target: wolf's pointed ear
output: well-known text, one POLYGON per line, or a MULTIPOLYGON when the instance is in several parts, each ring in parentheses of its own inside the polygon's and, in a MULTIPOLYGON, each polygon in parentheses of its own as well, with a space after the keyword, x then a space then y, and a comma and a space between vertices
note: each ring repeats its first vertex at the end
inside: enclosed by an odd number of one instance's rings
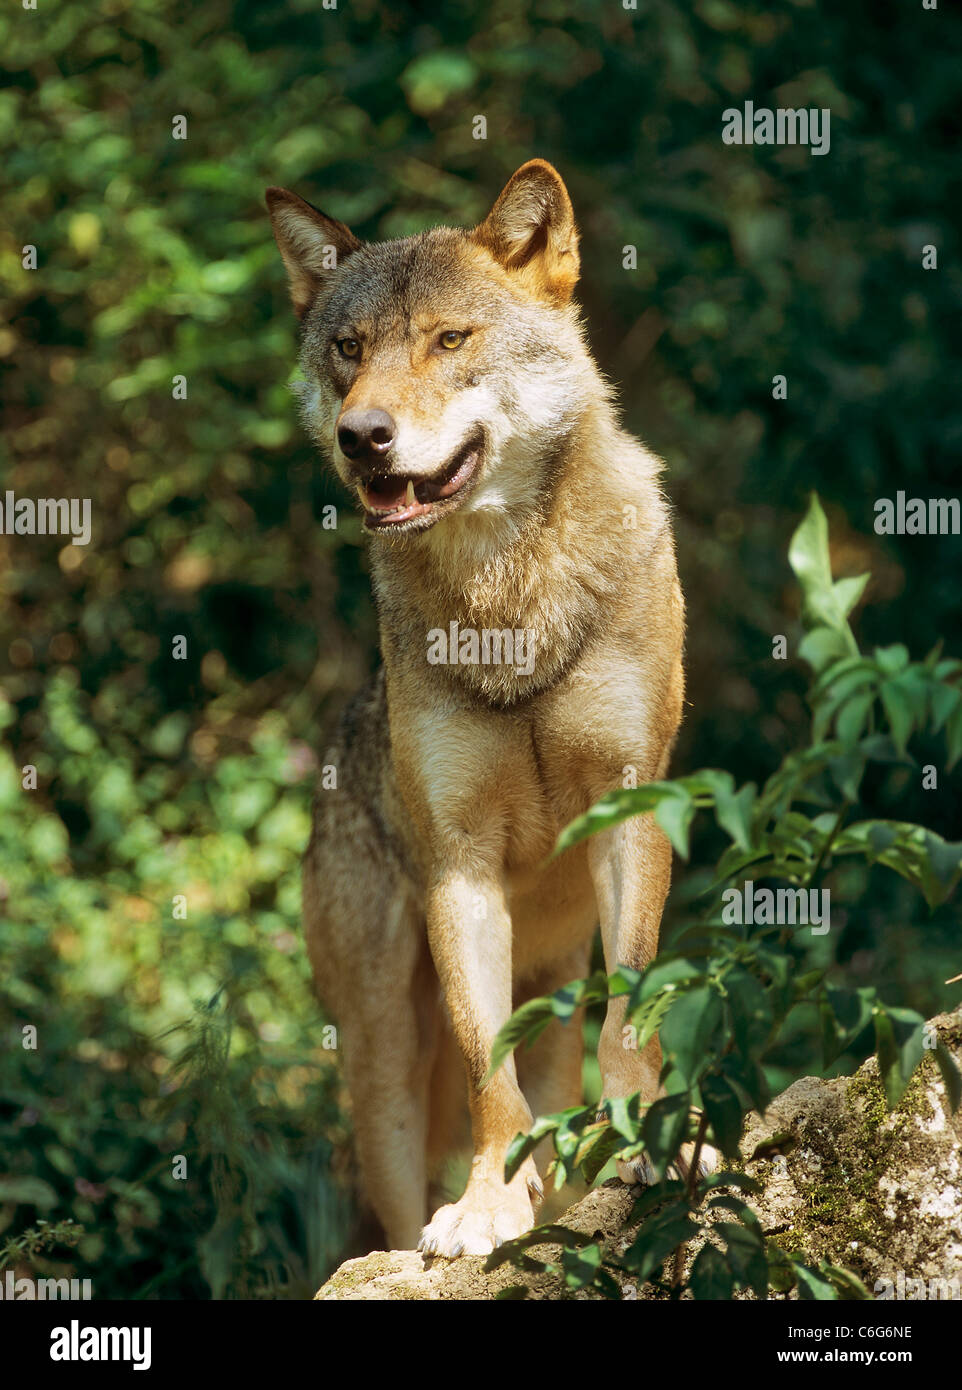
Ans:
POLYGON ((362 244, 345 224, 329 217, 292 192, 276 187, 267 188, 265 195, 275 238, 288 274, 291 298, 297 317, 302 318, 315 297, 326 275, 362 244))
POLYGON ((552 165, 542 159, 534 159, 521 166, 508 182, 487 217, 470 235, 487 249, 504 268, 521 272, 532 291, 540 296, 564 303, 569 300, 579 275, 578 239, 571 202, 562 179, 552 165))

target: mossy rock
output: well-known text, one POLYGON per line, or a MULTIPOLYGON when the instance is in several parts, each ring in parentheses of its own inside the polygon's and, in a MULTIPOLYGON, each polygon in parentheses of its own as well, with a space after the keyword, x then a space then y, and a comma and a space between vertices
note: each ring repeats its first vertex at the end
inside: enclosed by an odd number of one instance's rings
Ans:
MULTIPOLYGON (((941 1075, 931 1054, 926 1056, 896 1110, 889 1112, 874 1057, 849 1078, 802 1078, 775 1100, 764 1115, 750 1115, 742 1143, 743 1166, 763 1187, 752 1203, 767 1237, 785 1251, 817 1263, 821 1258, 854 1271, 872 1293, 910 1281, 962 1281, 962 1112, 952 1116, 941 1075)), ((316 1295, 321 1300, 366 1299, 486 1300, 504 1296, 515 1287, 536 1300, 592 1297, 569 1291, 558 1277, 524 1272, 505 1266, 487 1273, 483 1257, 427 1261, 414 1252, 377 1252, 343 1265, 316 1295)), ((599 1232, 614 1254, 631 1242, 633 1231, 625 1225, 634 1199, 630 1190, 613 1181, 587 1194, 559 1218, 561 1223, 586 1232, 599 1232)), ((937 1036, 962 1065, 962 1010, 931 1020, 937 1036)), ((625 1297, 644 1299, 658 1296, 650 1287, 624 1288, 625 1297)), ((558 1251, 546 1246, 529 1252, 542 1259, 556 1258, 558 1251)), ((694 1241, 688 1251, 688 1267, 699 1249, 694 1241)))

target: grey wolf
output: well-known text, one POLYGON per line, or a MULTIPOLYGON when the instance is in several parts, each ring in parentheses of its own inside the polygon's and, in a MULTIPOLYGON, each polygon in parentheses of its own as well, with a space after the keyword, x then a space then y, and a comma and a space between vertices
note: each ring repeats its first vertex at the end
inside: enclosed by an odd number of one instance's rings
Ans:
MULTIPOLYGON (((580 1029, 553 1028, 484 1085, 494 1036, 516 1005, 586 973, 592 936, 600 920, 606 964, 642 967, 654 956, 670 874, 671 846, 650 817, 636 818, 550 860, 558 831, 634 771, 639 782, 664 776, 682 712, 684 611, 659 461, 621 428, 608 387, 590 355, 572 293, 579 274, 578 236, 568 192, 552 165, 534 159, 516 171, 481 224, 369 245, 290 191, 269 189, 266 198, 301 329, 304 425, 364 509, 384 666, 350 705, 323 760, 337 768, 337 788, 320 790, 304 870, 305 933, 319 996, 340 1021, 361 1177, 390 1245, 448 1257, 485 1252, 531 1227, 543 1186, 533 1157, 505 1184, 506 1145, 536 1116, 580 1101, 580 1029), (534 662, 428 661, 428 634, 454 630, 521 632, 532 635, 534 662), (474 1155, 464 1196, 429 1214, 429 1177, 457 1133, 466 1093, 474 1155)), ((661 1052, 656 1038, 640 1054, 623 1046, 623 1000, 610 1004, 598 1048, 605 1096, 658 1095, 661 1052)))

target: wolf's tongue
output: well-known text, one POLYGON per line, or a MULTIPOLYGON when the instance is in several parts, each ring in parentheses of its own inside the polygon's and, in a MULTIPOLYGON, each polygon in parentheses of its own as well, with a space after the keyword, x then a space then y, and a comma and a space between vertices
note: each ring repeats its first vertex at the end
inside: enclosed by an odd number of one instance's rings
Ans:
POLYGON ((368 498, 372 506, 385 509, 392 509, 399 507, 405 503, 407 492, 407 479, 386 478, 375 483, 369 483, 365 489, 368 498))
POLYGON ((416 492, 419 502, 428 503, 449 496, 458 491, 475 466, 478 456, 478 449, 470 449, 454 473, 448 478, 442 481, 428 480, 417 485, 416 492))

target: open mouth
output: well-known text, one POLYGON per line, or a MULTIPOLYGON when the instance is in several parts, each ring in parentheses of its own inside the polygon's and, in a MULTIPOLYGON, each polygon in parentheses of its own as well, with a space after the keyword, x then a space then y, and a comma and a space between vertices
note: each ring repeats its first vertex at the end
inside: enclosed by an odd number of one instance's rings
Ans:
POLYGON ((384 529, 402 526, 406 529, 422 529, 463 501, 480 465, 484 441, 483 432, 479 429, 472 434, 447 465, 433 477, 417 479, 400 475, 373 477, 356 487, 365 511, 364 526, 369 529, 384 529))

